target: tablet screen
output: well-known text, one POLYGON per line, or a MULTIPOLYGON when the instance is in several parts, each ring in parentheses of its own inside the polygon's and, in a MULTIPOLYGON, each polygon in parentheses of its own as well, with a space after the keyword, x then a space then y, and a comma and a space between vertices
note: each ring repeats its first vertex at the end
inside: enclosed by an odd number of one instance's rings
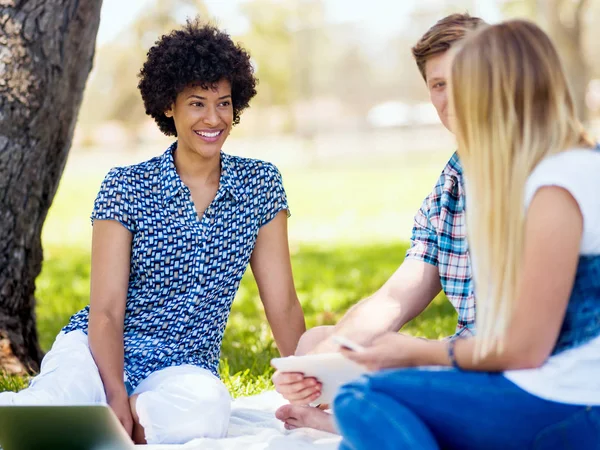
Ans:
POLYGON ((316 404, 331 403, 339 387, 355 379, 368 372, 366 368, 346 358, 339 353, 326 353, 324 354, 319 354, 300 356, 293 356, 282 358, 275 358, 271 362, 274 367, 281 372, 293 372, 302 373, 307 377, 313 377, 322 383, 322 395, 311 403, 316 404))

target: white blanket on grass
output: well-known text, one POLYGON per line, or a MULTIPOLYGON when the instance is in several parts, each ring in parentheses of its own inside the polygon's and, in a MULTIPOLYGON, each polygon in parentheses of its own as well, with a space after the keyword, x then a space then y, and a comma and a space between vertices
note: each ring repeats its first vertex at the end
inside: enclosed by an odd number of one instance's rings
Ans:
POLYGON ((336 435, 309 429, 284 430, 283 423, 276 419, 274 415, 277 408, 287 403, 280 395, 273 391, 269 391, 255 396, 236 399, 232 405, 232 413, 227 437, 223 439, 196 439, 184 445, 157 445, 139 446, 140 449, 153 450, 229 450, 237 449, 250 450, 306 450, 310 449, 325 450, 336 450, 341 438, 336 435))

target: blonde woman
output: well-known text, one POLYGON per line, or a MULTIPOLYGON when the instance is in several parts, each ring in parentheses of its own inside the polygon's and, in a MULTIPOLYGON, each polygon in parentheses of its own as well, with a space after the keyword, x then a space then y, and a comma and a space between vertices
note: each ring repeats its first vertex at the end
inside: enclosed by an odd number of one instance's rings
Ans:
POLYGON ((341 449, 404 449, 600 449, 600 195, 600 152, 586 136, 576 117, 573 102, 557 53, 548 37, 532 22, 512 21, 475 30, 456 51, 450 73, 450 103, 466 180, 467 230, 472 257, 477 303, 477 336, 443 342, 426 341, 394 333, 382 334, 365 352, 343 354, 377 372, 342 387, 333 404, 336 425, 344 438, 341 449))

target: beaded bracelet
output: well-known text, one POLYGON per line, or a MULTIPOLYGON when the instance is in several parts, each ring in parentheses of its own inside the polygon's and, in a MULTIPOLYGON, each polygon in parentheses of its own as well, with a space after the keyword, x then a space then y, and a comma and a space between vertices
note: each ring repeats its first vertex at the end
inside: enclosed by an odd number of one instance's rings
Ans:
POLYGON ((447 348, 448 357, 449 357, 451 364, 455 369, 462 370, 458 363, 456 359, 455 352, 455 347, 456 343, 460 338, 461 340, 461 336, 454 336, 449 340, 447 348))

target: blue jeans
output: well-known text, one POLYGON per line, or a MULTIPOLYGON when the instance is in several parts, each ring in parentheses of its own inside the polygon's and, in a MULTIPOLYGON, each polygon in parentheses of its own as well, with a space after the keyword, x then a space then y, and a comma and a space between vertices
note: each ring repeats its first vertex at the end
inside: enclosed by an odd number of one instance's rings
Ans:
POLYGON ((500 374, 462 371, 451 369, 402 369, 383 371, 362 377, 342 387, 333 402, 334 418, 343 440, 340 449, 347 450, 377 449, 462 450, 505 450, 518 449, 553 450, 557 449, 600 450, 600 407, 570 405, 547 401, 526 392, 500 374))

